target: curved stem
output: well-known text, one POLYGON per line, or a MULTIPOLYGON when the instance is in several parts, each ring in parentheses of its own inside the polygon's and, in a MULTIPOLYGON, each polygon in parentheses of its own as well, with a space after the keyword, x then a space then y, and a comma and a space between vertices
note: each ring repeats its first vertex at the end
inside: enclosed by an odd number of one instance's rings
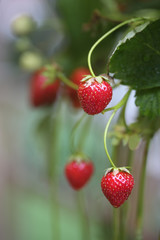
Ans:
POLYGON ((132 89, 129 89, 129 90, 124 96, 120 102, 116 105, 114 107, 110 108, 104 110, 103 113, 110 110, 114 110, 114 111, 111 116, 106 126, 104 134, 104 146, 106 154, 111 164, 114 168, 116 168, 115 164, 112 162, 114 161, 112 161, 107 148, 106 139, 107 134, 110 123, 115 114, 118 109, 124 105, 125 105, 124 108, 126 107, 126 103, 129 97, 130 93, 132 89))
POLYGON ((104 146, 106 154, 113 168, 117 168, 116 167, 111 158, 109 154, 106 141, 108 129, 111 122, 116 112, 117 111, 114 111, 111 116, 107 123, 104 134, 104 146))
POLYGON ((149 149, 150 141, 150 139, 148 139, 145 146, 143 159, 142 164, 140 176, 139 190, 138 195, 138 203, 137 208, 136 225, 136 240, 142 240, 142 236, 143 220, 143 209, 144 195, 145 185, 146 169, 147 158, 149 149))
POLYGON ((76 90, 78 90, 78 85, 74 83, 71 81, 66 77, 65 76, 63 73, 59 72, 58 71, 57 76, 58 78, 67 85, 72 88, 76 90))
POLYGON ((127 20, 123 22, 116 26, 106 33, 100 38, 99 38, 91 48, 88 54, 88 66, 91 73, 94 78, 95 76, 95 75, 92 68, 91 63, 91 56, 93 51, 99 43, 107 37, 112 33, 123 26, 133 22, 140 21, 144 18, 138 17, 140 18, 135 18, 127 20))

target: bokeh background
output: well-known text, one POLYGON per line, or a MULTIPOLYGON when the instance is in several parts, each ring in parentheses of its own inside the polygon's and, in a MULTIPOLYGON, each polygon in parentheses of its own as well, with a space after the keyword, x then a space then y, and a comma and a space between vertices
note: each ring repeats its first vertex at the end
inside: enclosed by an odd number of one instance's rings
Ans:
MULTIPOLYGON (((27 69, 22 60, 22 55, 25 51, 19 51, 18 38, 13 34, 12 23, 15 18, 22 14, 27 14, 33 17, 37 25, 36 33, 31 37, 36 49, 42 58, 56 59, 63 67, 65 74, 69 75, 76 66, 87 66, 87 54, 91 46, 100 36, 117 23, 116 18, 121 14, 134 14, 140 15, 145 14, 144 9, 160 9, 160 1, 129 1, 103 0, 99 1, 83 0, 13 0, 0 0, 0 131, 0 240, 57 240, 54 235, 54 228, 59 220, 61 240, 74 239, 78 240, 82 239, 81 226, 82 222, 78 213, 77 198, 77 193, 70 188, 64 176, 64 167, 70 155, 69 142, 72 127, 82 114, 81 110, 74 109, 67 98, 59 94, 57 102, 53 107, 55 128, 55 137, 54 152, 57 164, 56 169, 56 202, 50 200, 50 187, 48 183, 46 172, 47 165, 46 160, 46 152, 47 138, 42 123, 48 112, 46 108, 34 109, 30 104, 29 94, 30 88, 30 79, 33 71, 27 69), (99 19, 92 16, 95 9, 99 9, 104 17, 99 19), (115 17, 115 23, 107 20, 111 15, 115 17)), ((109 164, 103 146, 103 133, 109 114, 92 117, 88 117, 88 132, 84 144, 84 151, 93 160, 95 167, 95 174, 83 191, 88 217, 90 221, 91 235, 91 240, 112 239, 111 229, 113 213, 113 209, 101 193, 100 184, 101 178, 109 164)), ((144 228, 145 240, 157 240, 160 232, 160 152, 159 144, 160 136, 158 132, 152 142, 148 158, 145 194, 144 228)), ((106 41, 102 43, 95 53, 93 63, 97 73, 106 72, 107 57, 123 34, 119 31, 106 41)), ((130 202, 128 219, 130 232, 134 227, 135 215, 136 187, 134 188, 130 202)), ((127 107, 126 118, 128 123, 134 122, 138 110, 134 104, 134 91, 127 107)), ((137 186, 140 161, 143 149, 143 143, 136 153, 133 172, 135 176, 137 186)), ((122 96, 127 88, 121 87, 114 91, 114 96, 110 106, 115 104, 122 96)), ((120 157, 125 159, 126 149, 122 148, 120 157)), ((110 144, 110 152, 113 149, 110 144)), ((80 129, 77 135, 82 131, 80 129)))

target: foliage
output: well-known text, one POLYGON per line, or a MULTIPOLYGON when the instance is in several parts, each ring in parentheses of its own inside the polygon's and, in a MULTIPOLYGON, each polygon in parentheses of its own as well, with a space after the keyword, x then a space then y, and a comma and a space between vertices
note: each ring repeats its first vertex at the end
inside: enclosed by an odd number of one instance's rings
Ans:
POLYGON ((153 118, 159 116, 159 112, 160 106, 159 96, 160 76, 160 42, 159 38, 160 32, 160 20, 158 20, 148 24, 142 31, 136 33, 136 29, 134 36, 129 39, 127 39, 119 45, 114 52, 110 59, 109 66, 110 72, 114 74, 114 77, 121 80, 121 84, 128 85, 137 90, 136 93, 136 105, 140 107, 140 114, 153 118))

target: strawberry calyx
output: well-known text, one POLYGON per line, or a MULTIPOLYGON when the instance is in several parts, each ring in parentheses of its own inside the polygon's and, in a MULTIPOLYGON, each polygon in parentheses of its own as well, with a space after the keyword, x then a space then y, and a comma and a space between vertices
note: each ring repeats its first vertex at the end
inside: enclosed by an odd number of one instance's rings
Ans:
POLYGON ((81 82, 84 82, 94 77, 91 75, 85 75, 81 80, 81 82))
POLYGON ((79 163, 83 162, 81 161, 89 162, 90 160, 84 153, 80 152, 76 153, 70 156, 69 161, 70 162, 74 161, 73 160, 79 163))
POLYGON ((118 167, 120 168, 110 167, 112 168, 108 168, 105 173, 105 177, 109 172, 113 172, 113 175, 115 175, 119 173, 120 172, 125 172, 130 174, 129 169, 128 171, 127 167, 118 167))
POLYGON ((49 64, 45 65, 43 69, 44 69, 42 73, 42 75, 46 77, 46 81, 44 83, 45 87, 46 86, 53 83, 53 82, 57 80, 57 73, 60 69, 60 67, 55 63, 51 63, 53 64, 49 64))
POLYGON ((87 75, 83 77, 85 78, 82 78, 81 82, 88 82, 90 84, 94 82, 95 81, 99 82, 97 83, 102 83, 104 81, 108 82, 109 84, 110 82, 109 76, 108 78, 107 75, 103 74, 104 75, 101 75, 93 77, 92 75, 87 75))

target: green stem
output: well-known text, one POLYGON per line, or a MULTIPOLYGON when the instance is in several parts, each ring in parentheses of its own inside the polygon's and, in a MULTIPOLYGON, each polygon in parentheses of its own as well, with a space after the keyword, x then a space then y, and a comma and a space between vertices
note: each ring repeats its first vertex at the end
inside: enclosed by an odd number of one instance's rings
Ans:
MULTIPOLYGON (((126 109, 127 101, 126 101, 122 109, 122 113, 121 111, 123 123, 127 131, 129 129, 127 123, 126 122, 125 113, 126 109)), ((129 98, 129 95, 128 96, 129 98)), ((127 98, 127 100, 128 100, 128 99, 127 98)), ((127 164, 127 166, 128 166, 128 165, 127 164)))
MULTIPOLYGON (((120 209, 114 209, 114 229, 113 227, 114 233, 114 240, 118 240, 118 239, 122 240, 126 240, 127 234, 126 224, 127 222, 127 218, 128 202, 127 202, 123 204, 120 209), (118 212, 116 211, 119 210, 118 212)), ((119 116, 118 122, 119 121, 120 123, 122 120, 124 124, 127 129, 128 127, 125 120, 125 111, 127 103, 127 100, 129 96, 129 91, 125 98, 126 100, 126 101, 119 116)), ((118 164, 118 162, 117 160, 121 157, 119 156, 120 152, 119 151, 121 147, 121 142, 116 146, 115 145, 112 157, 113 156, 114 163, 118 164)), ((133 151, 132 151, 129 149, 126 166, 131 166, 132 164, 133 155, 133 151)))
POLYGON ((134 151, 128 148, 128 152, 127 163, 126 165, 131 167, 133 165, 134 151))
POLYGON ((51 228, 53 229, 53 240, 54 240, 54 239, 59 240, 61 239, 60 232, 61 232, 60 227, 60 210, 58 198, 58 190, 56 186, 57 182, 55 180, 53 184, 53 178, 51 182, 50 180, 50 193, 51 209, 51 221, 52 223, 51 228))
POLYGON ((85 206, 84 195, 82 191, 82 190, 78 192, 77 193, 77 198, 78 208, 80 220, 80 222, 82 229, 82 240, 87 239, 85 240, 90 240, 91 236, 90 237, 90 232, 89 221, 88 216, 86 212, 85 206))
POLYGON ((47 166, 48 170, 47 175, 48 173, 48 179, 55 179, 56 177, 56 170, 58 158, 58 154, 59 152, 58 150, 59 146, 58 142, 60 127, 60 121, 61 117, 60 112, 61 106, 60 108, 61 102, 62 101, 58 102, 55 110, 56 114, 56 116, 51 107, 49 110, 49 121, 48 138, 48 142, 47 147, 48 145, 47 152, 47 166))
POLYGON ((110 155, 109 154, 106 142, 106 139, 109 126, 114 116, 118 109, 124 105, 124 109, 125 109, 127 100, 128 100, 130 93, 132 89, 129 89, 129 90, 124 96, 120 102, 116 105, 114 107, 110 108, 104 110, 103 113, 107 111, 114 110, 114 111, 111 116, 106 126, 104 134, 104 146, 106 154, 113 168, 117 168, 116 167, 112 160, 111 159, 110 155))
MULTIPOLYGON (((126 240, 127 238, 127 215, 128 211, 129 203, 127 200, 121 208, 121 226, 120 224, 121 232, 121 238, 122 240, 126 240)), ((127 162, 126 165, 130 167, 132 166, 133 158, 134 154, 133 153, 135 152, 129 149, 128 150, 127 162)))
POLYGON ((102 111, 102 115, 103 114, 108 111, 115 110, 116 111, 117 110, 124 105, 127 101, 132 90, 131 87, 128 91, 117 105, 113 106, 115 107, 108 108, 102 111))
POLYGON ((135 18, 127 20, 121 23, 110 30, 106 33, 100 38, 99 38, 91 48, 88 54, 88 66, 91 73, 94 78, 96 76, 93 71, 91 64, 91 56, 93 51, 99 43, 107 37, 112 33, 123 26, 128 24, 131 23, 138 21, 140 21, 144 18, 138 17, 140 18, 135 18))
MULTIPOLYGON (((114 209, 114 240, 118 239, 116 236, 118 231, 119 238, 121 240, 126 240, 127 236, 127 230, 126 228, 127 220, 128 202, 125 202, 122 207, 118 210, 120 211, 119 213, 115 212, 119 209, 114 209), (118 223, 117 223, 119 220, 116 221, 116 217, 122 220, 118 223), (117 225, 119 226, 116 226, 117 225)), ((122 157, 118 154, 120 154, 121 142, 119 144, 114 147, 112 158, 113 159, 115 164, 117 165, 118 163, 118 159, 122 157)), ((132 152, 129 148, 128 150, 127 160, 126 164, 127 166, 131 166, 132 165, 133 155, 133 150, 132 152)), ((126 102, 119 116, 118 122, 119 121, 124 120, 124 114, 126 106, 126 102)))
POLYGON ((71 81, 66 77, 65 76, 63 73, 59 72, 58 71, 57 76, 58 78, 67 85, 72 88, 76 90, 78 90, 78 85, 74 83, 71 81))
MULTIPOLYGON (((112 88, 113 89, 114 89, 120 86, 120 80, 119 82, 113 85, 112 88)), ((110 77, 110 76, 109 75, 109 77, 110 77)))
POLYGON ((72 153, 76 153, 75 152, 79 150, 77 149, 76 151, 75 142, 75 134, 77 130, 77 129, 80 125, 83 120, 86 116, 86 114, 83 114, 79 120, 77 121, 72 130, 70 140, 70 148, 72 153))
POLYGON ((87 117, 84 122, 83 125, 82 129, 83 128, 79 135, 78 147, 77 147, 81 153, 82 150, 85 145, 86 141, 85 141, 89 133, 91 125, 91 119, 89 115, 85 116, 87 117))
POLYGON ((121 147, 121 146, 119 143, 118 145, 114 145, 112 153, 112 156, 113 162, 116 164, 114 165, 118 165, 119 151, 121 147))
POLYGON ((114 111, 108 121, 104 132, 104 146, 106 154, 113 168, 116 168, 115 164, 113 162, 109 154, 106 141, 108 129, 111 122, 116 112, 117 111, 114 111))
POLYGON ((119 235, 120 231, 120 209, 114 208, 113 211, 114 211, 113 214, 114 219, 113 220, 113 225, 114 223, 113 230, 113 240, 119 240, 120 233, 119 235))
POLYGON ((138 198, 136 220, 136 240, 141 240, 143 239, 142 235, 143 223, 143 209, 144 197, 145 183, 146 171, 146 167, 148 152, 149 151, 150 139, 148 139, 145 146, 143 158, 141 170, 140 177, 139 189, 138 198))
MULTIPOLYGON (((120 234, 120 223, 119 208, 114 208, 113 211, 113 240, 118 240, 118 238, 120 234)), ((118 159, 120 147, 120 143, 119 145, 114 146, 112 156, 112 157, 113 160, 116 166, 118 163, 117 159, 118 159)))
POLYGON ((57 155, 59 130, 60 116, 61 118, 59 110, 60 108, 60 103, 58 103, 57 108, 57 115, 53 117, 53 109, 50 109, 50 115, 49 128, 48 135, 49 133, 48 140, 48 152, 47 150, 48 156, 48 181, 50 192, 50 198, 51 216, 51 220, 53 232, 53 239, 60 240, 60 209, 58 197, 57 175, 56 172, 57 160, 58 156, 57 155))
POLYGON ((121 206, 120 211, 120 220, 121 218, 120 225, 120 230, 121 228, 120 235, 120 240, 125 240, 127 235, 127 228, 126 230, 127 225, 126 224, 127 222, 128 202, 126 202, 121 206))

